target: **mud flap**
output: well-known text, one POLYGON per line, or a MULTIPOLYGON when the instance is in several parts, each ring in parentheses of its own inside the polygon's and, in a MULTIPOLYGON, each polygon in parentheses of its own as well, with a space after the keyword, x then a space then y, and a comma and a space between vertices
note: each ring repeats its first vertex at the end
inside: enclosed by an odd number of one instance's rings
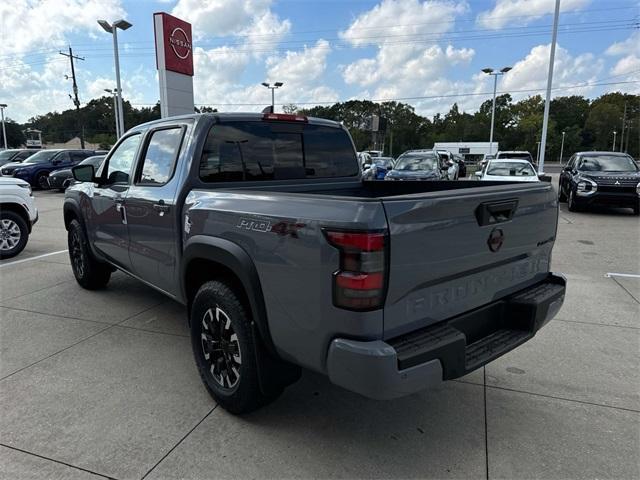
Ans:
POLYGON ((260 386, 262 393, 266 396, 271 396, 279 394, 281 390, 299 380, 301 376, 301 367, 284 361, 269 353, 264 346, 256 323, 252 321, 251 325, 254 338, 254 346, 260 386))

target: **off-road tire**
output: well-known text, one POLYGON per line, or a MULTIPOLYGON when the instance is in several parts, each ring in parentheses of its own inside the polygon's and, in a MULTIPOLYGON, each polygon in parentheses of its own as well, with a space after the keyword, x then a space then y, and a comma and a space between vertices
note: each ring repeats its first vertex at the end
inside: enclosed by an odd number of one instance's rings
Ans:
MULTIPOLYGON (((18 233, 19 237, 16 244, 11 248, 7 243, 7 249, 0 249, 0 259, 6 259, 11 258, 19 254, 25 247, 28 241, 29 233, 28 227, 23 217, 22 217, 17 213, 9 210, 0 212, 0 228, 6 229, 6 234, 12 236, 12 242, 15 242, 15 234, 18 233), (17 227, 18 232, 15 231, 17 227)), ((5 232, 0 232, 1 236, 5 232)))
POLYGON ((84 229, 77 219, 71 221, 68 230, 68 248, 71 265, 75 278, 79 285, 86 289, 91 290, 99 289, 105 287, 109 281, 113 268, 108 264, 98 261, 93 255, 90 250, 84 229))
POLYGON ((190 317, 192 347, 199 374, 207 390, 217 403, 232 414, 241 414, 250 412, 274 400, 282 392, 282 388, 268 389, 274 393, 266 396, 260 387, 259 373, 256 357, 256 342, 261 340, 254 336, 251 321, 250 311, 232 285, 223 281, 214 280, 204 283, 198 291, 192 303, 190 317), (223 353, 222 341, 223 335, 229 335, 232 340, 227 342, 224 347, 227 351, 223 353), (228 323, 229 327, 224 332, 217 330, 216 326, 228 323), (221 346, 214 355, 213 344, 221 346), (235 358, 240 358, 241 364, 234 363, 235 358), (221 370, 216 378, 216 366, 221 370), (230 372, 232 366, 238 374, 230 372), (222 370, 226 371, 226 379, 222 370))

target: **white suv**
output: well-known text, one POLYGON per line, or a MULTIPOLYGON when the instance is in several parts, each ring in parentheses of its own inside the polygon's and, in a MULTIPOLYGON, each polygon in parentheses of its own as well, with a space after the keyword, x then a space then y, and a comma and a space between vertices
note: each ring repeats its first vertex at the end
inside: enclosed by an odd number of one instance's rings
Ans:
POLYGON ((25 248, 33 225, 38 219, 38 212, 30 185, 25 181, 16 178, 1 176, 0 181, 0 259, 10 258, 18 254, 25 248))

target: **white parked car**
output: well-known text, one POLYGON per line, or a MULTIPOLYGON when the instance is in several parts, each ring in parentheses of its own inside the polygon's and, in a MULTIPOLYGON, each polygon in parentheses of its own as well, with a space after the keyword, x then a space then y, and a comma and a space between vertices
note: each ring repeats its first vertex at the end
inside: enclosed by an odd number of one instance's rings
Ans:
POLYGON ((494 159, 488 161, 486 165, 479 171, 475 173, 477 179, 487 181, 503 181, 534 182, 539 181, 538 175, 532 164, 528 160, 514 159, 494 159))
POLYGON ((38 219, 38 212, 30 184, 20 179, 2 176, 0 180, 0 260, 16 256, 25 248, 33 226, 38 219))

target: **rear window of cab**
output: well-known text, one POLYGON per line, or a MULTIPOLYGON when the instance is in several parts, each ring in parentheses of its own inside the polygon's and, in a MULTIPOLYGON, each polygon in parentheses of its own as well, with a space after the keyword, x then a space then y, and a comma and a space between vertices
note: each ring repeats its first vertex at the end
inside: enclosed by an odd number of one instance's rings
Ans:
POLYGON ((200 179, 205 182, 278 180, 293 179, 346 177, 360 175, 354 149, 349 136, 343 129, 334 127, 299 123, 258 121, 254 122, 243 121, 217 124, 212 127, 208 134, 201 158, 199 171, 200 179))

